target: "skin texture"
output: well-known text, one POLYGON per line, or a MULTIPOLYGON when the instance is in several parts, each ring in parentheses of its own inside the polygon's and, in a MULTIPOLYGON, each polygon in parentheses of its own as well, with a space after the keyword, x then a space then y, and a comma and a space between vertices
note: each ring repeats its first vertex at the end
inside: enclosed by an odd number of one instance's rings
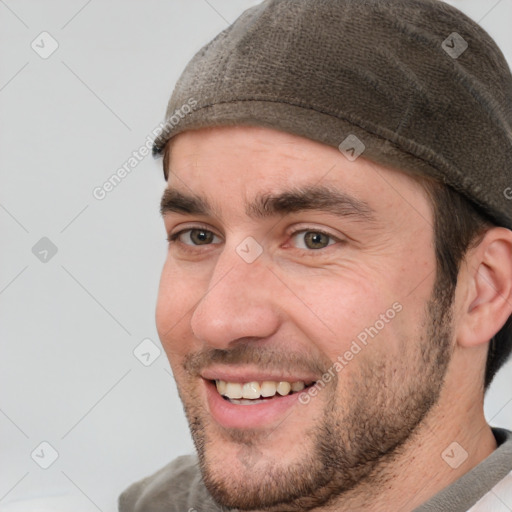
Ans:
POLYGON ((488 341, 511 313, 512 245, 510 230, 493 228, 464 260, 454 296, 436 280, 432 208, 421 185, 403 172, 379 166, 360 157, 352 163, 336 149, 286 133, 259 127, 218 127, 181 133, 172 141, 168 190, 196 198, 194 206, 172 197, 164 214, 165 228, 171 240, 161 279, 156 318, 159 334, 174 372, 209 491, 220 504, 245 510, 299 511, 411 510, 468 471, 495 449, 495 440, 483 416, 483 375, 488 341), (304 405, 297 400, 282 413, 240 428, 223 426, 213 417, 207 390, 212 374, 226 372, 243 382, 245 375, 269 372, 274 376, 306 376, 316 382, 331 369, 331 378, 304 405), (283 200, 270 213, 262 214, 263 199, 310 188, 341 192, 352 199, 345 212, 302 209, 283 200), (440 455, 455 441, 468 453, 459 467, 452 469, 440 455), (250 264, 240 257, 249 236, 256 241, 263 252, 250 264), (352 357, 344 357, 364 330, 373 326, 377 333, 352 357), (307 247, 305 233, 326 233, 326 246, 315 250, 307 247), (197 233, 208 234, 208 243, 197 245, 197 233), (211 211, 197 212, 198 197, 211 211), (354 203, 363 213, 354 214, 354 203))

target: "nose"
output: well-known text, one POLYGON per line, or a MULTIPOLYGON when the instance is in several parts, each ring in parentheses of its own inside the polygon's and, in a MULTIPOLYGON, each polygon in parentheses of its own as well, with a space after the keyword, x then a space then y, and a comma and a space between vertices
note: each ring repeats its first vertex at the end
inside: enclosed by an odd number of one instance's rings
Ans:
POLYGON ((251 263, 246 262, 233 250, 225 249, 218 259, 211 277, 208 290, 196 307, 191 318, 191 328, 196 338, 213 348, 227 349, 240 340, 250 338, 262 339, 273 335, 279 328, 280 316, 273 287, 276 278, 263 262, 263 257, 251 263))

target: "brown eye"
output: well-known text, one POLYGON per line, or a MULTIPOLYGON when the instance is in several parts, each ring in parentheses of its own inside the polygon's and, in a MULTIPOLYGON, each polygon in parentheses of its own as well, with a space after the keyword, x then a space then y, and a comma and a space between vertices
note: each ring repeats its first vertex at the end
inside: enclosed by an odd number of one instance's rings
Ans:
POLYGON ((304 236, 304 241, 306 246, 311 249, 321 249, 327 247, 331 238, 323 233, 315 232, 307 232, 304 236))
POLYGON ((203 245, 212 243, 214 237, 213 232, 199 229, 192 229, 190 232, 190 240, 196 245, 203 245))
POLYGON ((318 250, 323 249, 328 246, 333 244, 335 242, 334 238, 324 233, 316 231, 302 231, 293 235, 294 242, 296 247, 301 249, 318 250))
POLYGON ((198 228, 191 228, 193 229, 188 229, 174 235, 171 239, 178 240, 184 244, 194 246, 208 245, 214 243, 218 243, 221 239, 211 231, 209 230, 198 228))

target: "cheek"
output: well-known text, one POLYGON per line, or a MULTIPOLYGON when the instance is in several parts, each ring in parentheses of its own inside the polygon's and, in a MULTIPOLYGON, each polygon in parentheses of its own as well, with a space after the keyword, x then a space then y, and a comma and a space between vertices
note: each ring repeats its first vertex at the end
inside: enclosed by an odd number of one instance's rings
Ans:
POLYGON ((315 343, 320 351, 332 361, 346 354, 349 360, 356 359, 357 354, 368 353, 368 348, 373 347, 371 352, 376 354, 385 351, 397 354, 403 350, 404 344, 418 337, 420 326, 424 318, 425 305, 430 293, 432 282, 428 279, 412 293, 410 288, 399 275, 388 272, 366 274, 359 269, 359 272, 345 272, 341 275, 333 275, 318 277, 314 280, 298 280, 294 285, 290 285, 299 300, 295 300, 297 307, 293 308, 294 321, 306 335, 311 343, 315 343))
POLYGON ((190 351, 190 319, 195 306, 206 293, 207 285, 204 280, 192 273, 188 274, 181 269, 169 259, 164 265, 161 275, 156 308, 156 326, 162 344, 172 364, 174 356, 181 356, 190 351))
POLYGON ((295 322, 312 342, 332 361, 349 349, 353 340, 369 326, 379 319, 379 314, 385 312, 392 304, 379 292, 380 286, 373 281, 360 274, 346 272, 343 276, 331 274, 322 276, 317 276, 313 279, 300 279, 289 286, 295 293, 296 297, 293 301, 294 307, 290 308, 295 322))

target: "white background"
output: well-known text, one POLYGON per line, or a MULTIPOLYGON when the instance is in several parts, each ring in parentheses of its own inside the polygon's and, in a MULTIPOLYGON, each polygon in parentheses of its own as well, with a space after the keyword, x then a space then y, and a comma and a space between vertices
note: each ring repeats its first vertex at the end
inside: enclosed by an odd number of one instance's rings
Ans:
MULTIPOLYGON (((190 452, 193 448, 169 367, 163 353, 148 368, 132 355, 136 346, 147 337, 160 347, 153 319, 159 276, 166 250, 165 232, 157 210, 164 183, 160 162, 148 156, 101 202, 91 192, 111 176, 142 144, 161 120, 173 86, 183 68, 196 51, 258 0, 0 0, 0 232, 2 237, 0 259, 0 511, 59 510, 115 512, 117 495, 129 484, 157 470, 178 455, 190 452), (40 468, 30 455, 45 440, 58 452, 58 459, 47 469, 40 468), (30 46, 46 30, 60 45, 48 59, 41 58, 30 46), (57 248, 57 254, 43 264, 31 250, 42 237, 48 237, 57 248)), ((452 0, 458 6, 490 32, 512 63, 512 1, 452 0)), ((512 364, 497 377, 486 401, 486 414, 492 425, 512 427, 512 364)), ((37 449, 34 457, 42 463, 51 453, 37 449)))

